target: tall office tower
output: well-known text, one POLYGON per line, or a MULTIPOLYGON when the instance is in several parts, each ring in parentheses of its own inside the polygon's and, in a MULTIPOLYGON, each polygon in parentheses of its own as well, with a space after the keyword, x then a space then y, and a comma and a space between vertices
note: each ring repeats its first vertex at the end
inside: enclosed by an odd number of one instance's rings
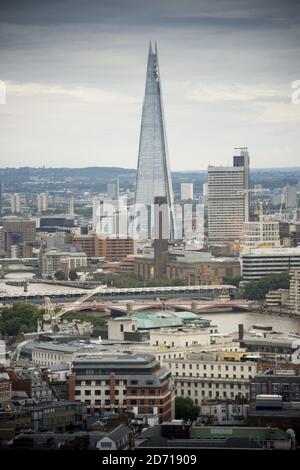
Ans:
POLYGON ((0 218, 2 215, 2 198, 3 188, 3 184, 0 180, 0 218))
POLYGON ((181 200, 193 200, 193 183, 181 183, 181 200))
POLYGON ((233 156, 233 167, 222 167, 208 166, 208 237, 210 241, 223 241, 228 242, 240 239, 244 222, 249 222, 249 156, 247 148, 240 148, 240 155, 233 156))
POLYGON ((166 197, 170 215, 170 238, 174 238, 173 191, 168 157, 161 89, 157 49, 156 44, 154 52, 150 42, 148 57, 145 95, 143 105, 139 149, 135 203, 143 205, 146 208, 141 213, 139 220, 139 236, 142 238, 152 238, 153 234, 153 211, 151 211, 151 204, 153 208, 155 196, 159 196, 166 197))
POLYGON ((291 209, 295 209, 297 206, 297 187, 295 186, 291 186, 287 185, 285 188, 284 197, 284 202, 286 206, 286 208, 291 209))
POLYGON ((37 211, 39 212, 43 212, 47 210, 48 208, 48 194, 44 193, 41 193, 37 195, 37 211))
POLYGON ((11 212, 14 213, 20 213, 21 211, 21 200, 20 195, 19 193, 15 193, 11 195, 11 212))
POLYGON ((69 200, 68 205, 68 214, 71 216, 75 215, 74 214, 74 199, 72 196, 69 200))
POLYGON ((112 199, 115 200, 119 199, 119 179, 117 178, 108 183, 107 188, 107 196, 112 199))

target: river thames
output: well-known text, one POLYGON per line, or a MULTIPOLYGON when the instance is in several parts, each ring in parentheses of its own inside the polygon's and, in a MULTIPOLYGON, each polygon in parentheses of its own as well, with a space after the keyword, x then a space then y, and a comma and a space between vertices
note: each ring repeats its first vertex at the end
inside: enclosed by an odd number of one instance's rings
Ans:
MULTIPOLYGON (((201 314, 201 317, 212 320, 213 324, 216 324, 220 333, 227 333, 236 332, 238 329, 238 324, 244 324, 245 329, 251 328, 255 324, 265 325, 273 327, 273 330, 283 332, 285 333, 292 332, 300 333, 300 318, 266 314, 267 313, 251 312, 213 312, 201 314)), ((64 286, 58 286, 40 283, 28 284, 28 292, 47 295, 58 291, 63 292, 82 292, 83 296, 87 291, 83 289, 64 286)), ((19 280, 30 279, 34 275, 30 273, 11 273, 5 277, 5 279, 0 281, 0 291, 5 291, 9 293, 19 292, 23 293, 23 287, 11 286, 5 284, 5 281, 12 280, 19 280)))

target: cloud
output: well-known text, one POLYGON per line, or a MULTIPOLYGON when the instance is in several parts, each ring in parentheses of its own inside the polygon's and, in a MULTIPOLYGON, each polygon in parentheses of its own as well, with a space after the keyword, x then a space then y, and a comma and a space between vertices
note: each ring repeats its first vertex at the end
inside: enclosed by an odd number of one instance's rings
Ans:
POLYGON ((123 104, 126 103, 135 103, 136 101, 133 97, 123 94, 97 88, 78 86, 68 87, 54 84, 28 83, 15 83, 10 81, 6 81, 7 97, 8 100, 10 95, 21 97, 31 97, 45 95, 51 95, 60 96, 66 98, 72 98, 83 101, 108 104, 119 103, 123 104))
POLYGON ((206 103, 231 102, 236 102, 240 101, 245 102, 261 101, 280 100, 285 100, 289 97, 284 94, 284 90, 280 89, 270 85, 250 85, 237 83, 231 84, 225 84, 219 83, 206 85, 202 83, 198 83, 186 96, 187 99, 192 101, 206 103))

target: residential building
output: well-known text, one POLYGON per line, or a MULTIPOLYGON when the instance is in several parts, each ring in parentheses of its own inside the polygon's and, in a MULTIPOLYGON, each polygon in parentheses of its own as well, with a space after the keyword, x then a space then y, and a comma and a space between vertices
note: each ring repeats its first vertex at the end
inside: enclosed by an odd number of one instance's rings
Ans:
POLYGON ((136 243, 134 239, 129 237, 110 237, 94 233, 86 235, 80 235, 70 234, 68 238, 69 243, 75 246, 87 255, 87 257, 103 257, 110 261, 117 261, 122 260, 128 256, 126 255, 132 255, 136 253, 136 243))
POLYGON ((108 197, 114 200, 118 200, 119 198, 119 179, 117 178, 107 184, 107 193, 108 197))
POLYGON ((300 270, 290 271, 290 283, 289 302, 289 306, 291 309, 292 313, 296 315, 300 315, 300 270))
POLYGON ((193 200, 193 183, 181 183, 181 199, 182 201, 193 200))
POLYGON ((20 213, 21 211, 21 198, 19 193, 15 193, 11 195, 11 212, 12 214, 16 213, 20 213))
POLYGON ((287 208, 290 209, 295 209, 297 206, 297 187, 295 186, 291 186, 287 185, 285 188, 284 195, 284 202, 287 208))
POLYGON ((267 293, 265 297, 267 306, 270 308, 274 307, 278 307, 286 305, 289 303, 289 290, 287 289, 279 289, 275 290, 272 290, 267 293))
POLYGON ((132 354, 125 354, 77 356, 72 363, 72 375, 69 382, 70 399, 85 402, 90 410, 121 410, 132 411, 136 415, 154 414, 158 416, 160 421, 169 421, 172 417, 172 398, 170 376, 170 372, 156 360, 154 356, 146 353, 134 353, 132 354))
POLYGON ((37 195, 37 211, 39 212, 43 212, 47 210, 48 208, 48 194, 46 193, 41 193, 37 195))
POLYGON ((219 400, 206 400, 201 403, 200 408, 200 419, 202 423, 222 426, 223 425, 243 425, 247 423, 247 412, 249 407, 249 403, 244 403, 240 400, 241 401, 219 400))
POLYGON ((8 369, 7 370, 11 383, 12 392, 25 392, 28 397, 33 399, 37 402, 47 402, 52 401, 53 398, 51 390, 39 371, 33 368, 21 368, 17 367, 18 368, 8 369))
POLYGON ((53 276, 56 272, 62 270, 67 271, 79 269, 87 266, 87 257, 85 253, 81 252, 67 252, 53 249, 43 253, 42 258, 42 276, 45 277, 53 276))

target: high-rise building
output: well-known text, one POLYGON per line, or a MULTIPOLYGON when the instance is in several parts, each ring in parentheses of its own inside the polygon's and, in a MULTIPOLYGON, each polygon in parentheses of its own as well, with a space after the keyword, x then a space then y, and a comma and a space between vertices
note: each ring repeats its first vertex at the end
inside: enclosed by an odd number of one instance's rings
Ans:
POLYGON ((48 194, 44 193, 41 193, 37 195, 37 211, 39 212, 43 212, 47 210, 48 208, 48 194))
POLYGON ((15 193, 11 195, 11 212, 14 213, 20 213, 21 211, 21 200, 20 195, 19 193, 15 193))
POLYGON ((300 315, 300 270, 293 270, 295 271, 290 271, 290 296, 289 301, 290 307, 293 313, 293 314, 300 315))
POLYGON ((12 247, 18 246, 22 247, 24 242, 34 241, 36 237, 36 220, 23 219, 15 217, 17 218, 10 218, 4 219, 3 224, 4 244, 4 248, 7 255, 12 257, 11 251, 12 247))
POLYGON ((117 178, 108 183, 107 188, 107 196, 112 199, 115 200, 119 199, 119 179, 117 178))
POLYGON ((72 196, 69 200, 68 205, 68 214, 71 216, 75 215, 74 214, 74 199, 72 196))
POLYGON ((2 215, 2 198, 3 188, 3 184, 0 180, 0 218, 2 215))
POLYGON ((185 201, 186 200, 193 200, 193 183, 181 183, 181 200, 185 201))
POLYGON ((151 210, 151 206, 153 207, 155 196, 161 196, 166 197, 170 213, 170 238, 174 238, 173 191, 168 156, 161 88, 158 60, 157 45, 153 52, 151 43, 150 42, 148 57, 145 95, 143 105, 139 149, 135 202, 145 207, 139 218, 139 225, 138 230, 140 238, 152 238, 153 214, 151 210))
POLYGON ((249 157, 247 148, 240 148, 240 155, 233 157, 233 166, 227 167, 208 166, 208 236, 210 241, 231 241, 240 239, 244 222, 248 222, 249 218, 249 157))
POLYGON ((263 209, 261 205, 259 213, 259 221, 252 221, 244 222, 241 237, 241 247, 243 251, 246 251, 247 249, 266 246, 275 247, 280 247, 280 225, 278 221, 271 220, 270 218, 264 217, 263 209))
POLYGON ((285 189, 284 200, 284 202, 287 208, 292 209, 296 208, 297 206, 297 187, 295 186, 291 186, 287 185, 285 189))

